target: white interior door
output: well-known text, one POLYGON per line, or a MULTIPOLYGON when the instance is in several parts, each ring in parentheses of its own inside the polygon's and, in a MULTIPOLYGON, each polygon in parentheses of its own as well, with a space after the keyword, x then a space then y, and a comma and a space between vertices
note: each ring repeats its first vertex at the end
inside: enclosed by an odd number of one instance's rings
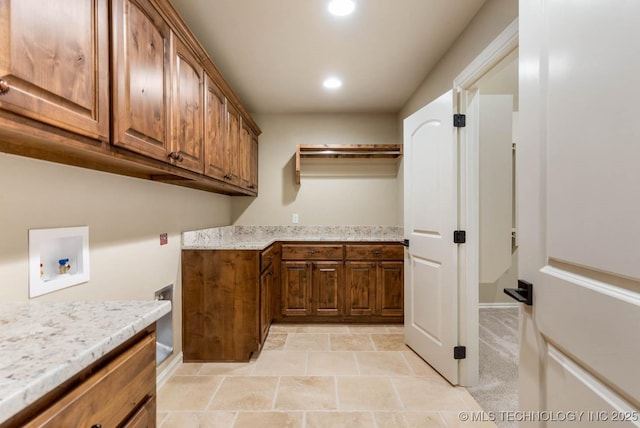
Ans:
MULTIPOLYGON (((585 411, 574 426, 640 426, 640 249, 640 128, 638 124, 640 106, 637 102, 640 61, 639 27, 640 1, 581 2, 520 0, 520 137, 518 154, 519 184, 520 275, 534 284, 534 305, 521 312, 520 403, 522 410, 585 411)), ((540 426, 538 422, 522 422, 520 426, 540 426)))
POLYGON ((452 120, 453 112, 453 95, 451 90, 404 120, 404 217, 405 237, 411 241, 405 259, 405 340, 409 346, 453 384, 458 384, 458 360, 454 359, 454 348, 458 341, 457 262, 457 245, 453 241, 453 234, 457 224, 457 144, 452 120))

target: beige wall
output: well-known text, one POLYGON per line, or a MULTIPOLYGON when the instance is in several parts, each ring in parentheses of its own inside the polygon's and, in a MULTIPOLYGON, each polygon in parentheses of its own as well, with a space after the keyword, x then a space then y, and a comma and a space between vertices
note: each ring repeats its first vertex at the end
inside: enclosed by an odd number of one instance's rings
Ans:
POLYGON ((251 225, 292 225, 292 213, 299 213, 299 225, 401 225, 397 207, 398 160, 380 163, 364 159, 344 163, 339 160, 323 160, 319 162, 310 162, 303 160, 301 185, 296 185, 294 179, 295 152, 297 144, 398 144, 397 118, 395 114, 259 114, 254 117, 264 133, 260 136, 259 151, 259 196, 255 198, 232 198, 234 224, 251 225))
POLYGON ((518 15, 518 0, 487 0, 484 5, 465 30, 424 80, 400 111, 399 118, 403 119, 427 104, 453 87, 453 81, 464 68, 477 57, 479 53, 503 31, 518 15))
POLYGON ((0 223, 3 227, 0 243, 0 300, 28 300, 28 230, 32 228, 44 228, 87 225, 89 229, 91 279, 88 283, 39 297, 38 301, 152 299, 155 290, 171 283, 175 284, 174 320, 175 344, 180 351, 181 312, 180 289, 180 233, 185 230, 230 224, 231 206, 229 197, 158 183, 67 166, 0 153, 0 223), (170 244, 160 247, 158 234, 167 232, 170 244))

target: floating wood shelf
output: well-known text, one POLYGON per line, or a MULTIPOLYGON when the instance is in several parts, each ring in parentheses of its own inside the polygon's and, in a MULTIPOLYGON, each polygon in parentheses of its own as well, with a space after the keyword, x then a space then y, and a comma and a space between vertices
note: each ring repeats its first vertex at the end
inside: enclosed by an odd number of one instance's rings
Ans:
POLYGON ((378 158, 397 159, 402 156, 402 145, 396 144, 350 144, 344 145, 330 144, 324 145, 297 145, 296 151, 295 168, 295 172, 296 184, 300 184, 301 159, 304 158, 367 158, 378 158))

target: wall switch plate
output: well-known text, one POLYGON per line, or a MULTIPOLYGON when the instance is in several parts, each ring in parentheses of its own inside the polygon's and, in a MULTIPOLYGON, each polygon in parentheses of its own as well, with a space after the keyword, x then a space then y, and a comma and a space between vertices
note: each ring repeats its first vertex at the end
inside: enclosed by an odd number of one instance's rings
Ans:
POLYGON ((167 233, 163 233, 161 234, 160 235, 160 245, 167 245, 168 243, 168 235, 167 233))
POLYGON ((297 213, 293 213, 295 214, 292 214, 292 223, 294 224, 298 224, 299 222, 299 217, 297 213))

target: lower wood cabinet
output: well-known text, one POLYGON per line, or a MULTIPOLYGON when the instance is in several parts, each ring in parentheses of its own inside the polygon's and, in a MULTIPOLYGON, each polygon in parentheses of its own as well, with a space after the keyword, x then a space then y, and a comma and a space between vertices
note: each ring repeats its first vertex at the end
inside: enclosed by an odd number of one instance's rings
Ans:
POLYGON ((283 261, 281 265, 282 279, 282 316, 318 316, 323 317, 339 316, 343 314, 342 305, 342 295, 344 287, 343 266, 343 261, 316 261, 312 262, 296 261, 283 261))
POLYGON ((155 325, 109 354, 3 424, 2 428, 17 427, 38 428, 83 427, 103 427, 152 428, 156 426, 156 339, 155 325))

